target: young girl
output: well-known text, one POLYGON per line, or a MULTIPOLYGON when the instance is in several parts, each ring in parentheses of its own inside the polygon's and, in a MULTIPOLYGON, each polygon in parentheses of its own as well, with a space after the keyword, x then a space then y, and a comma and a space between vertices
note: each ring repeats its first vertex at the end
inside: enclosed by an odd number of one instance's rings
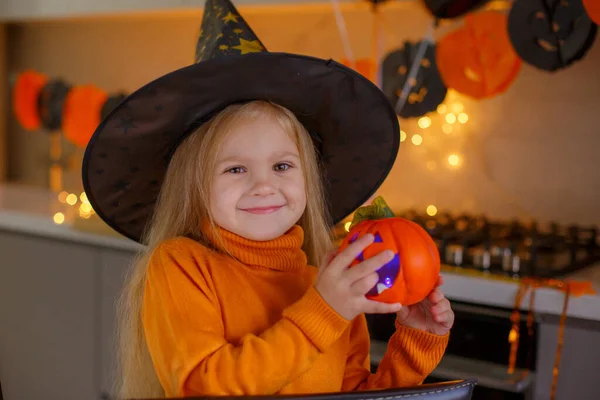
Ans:
MULTIPOLYGON (((368 300, 364 295, 377 283, 377 270, 393 258, 387 250, 351 268, 347 267, 374 239, 367 235, 337 254, 332 243, 330 225, 355 208, 379 186, 394 161, 399 134, 394 111, 375 86, 349 69, 321 60, 284 55, 235 58, 239 71, 257 81, 235 89, 242 92, 252 86, 255 92, 234 98, 219 88, 195 93, 193 76, 209 68, 211 80, 218 80, 223 69, 231 68, 231 61, 202 61, 195 67, 172 74, 131 95, 99 126, 86 151, 82 175, 89 200, 100 217, 118 231, 147 245, 130 272, 119 307, 119 398, 140 398, 209 395, 247 395, 294 394, 379 389, 420 384, 436 366, 444 353, 454 316, 449 304, 438 287, 420 304, 405 307, 368 300), (376 374, 370 374, 369 341, 365 313, 397 313, 396 330, 376 374), (306 93, 324 90, 324 95, 306 98, 285 86, 285 82, 302 75, 307 67, 312 75, 303 80, 306 93), (358 104, 376 107, 362 116, 352 112, 358 104), (254 100, 270 90, 278 102, 254 100), (183 112, 178 107, 186 101, 197 104, 183 112), (198 121, 192 132, 185 132, 190 121, 198 121), (376 158, 381 154, 389 154, 384 164, 376 158), (362 154, 374 163, 359 162, 362 154), (224 107, 210 103, 220 98, 224 107)), ((215 26, 210 29, 213 40, 251 35, 231 3, 207 5, 202 27, 208 31, 210 21, 225 21, 224 34, 215 35, 215 26)), ((199 51, 230 46, 217 42, 199 45, 199 51)))
POLYGON ((392 259, 386 251, 349 270, 348 265, 373 239, 361 239, 333 258, 322 259, 333 248, 324 214, 323 198, 316 158, 308 133, 288 110, 262 101, 228 107, 181 144, 171 160, 149 232, 147 253, 137 263, 124 299, 125 312, 122 348, 125 366, 123 396, 250 395, 284 393, 333 392, 417 385, 434 369, 443 354, 452 320, 451 308, 438 287, 423 304, 402 309, 397 306, 368 300, 364 295, 377 281, 376 269, 392 259), (369 335, 363 313, 399 312, 397 331, 376 374, 369 374, 369 335))

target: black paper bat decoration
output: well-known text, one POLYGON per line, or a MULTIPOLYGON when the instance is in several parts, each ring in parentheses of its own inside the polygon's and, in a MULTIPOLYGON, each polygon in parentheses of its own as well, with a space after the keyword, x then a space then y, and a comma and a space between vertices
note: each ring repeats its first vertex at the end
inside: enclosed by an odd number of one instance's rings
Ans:
POLYGON ((538 68, 548 71, 555 71, 566 67, 581 59, 593 45, 597 31, 597 25, 593 23, 587 14, 581 0, 516 0, 511 8, 508 19, 508 31, 510 40, 516 52, 523 61, 538 68))

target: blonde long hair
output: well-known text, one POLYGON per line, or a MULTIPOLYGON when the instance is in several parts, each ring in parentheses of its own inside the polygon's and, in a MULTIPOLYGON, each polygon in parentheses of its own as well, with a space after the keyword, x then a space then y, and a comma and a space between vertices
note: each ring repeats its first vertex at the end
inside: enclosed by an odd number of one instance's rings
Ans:
POLYGON ((165 393, 158 379, 146 344, 141 315, 147 266, 152 253, 162 241, 178 236, 186 236, 208 245, 207 238, 200 229, 205 218, 211 221, 208 205, 210 178, 213 174, 217 151, 230 127, 241 120, 267 114, 292 136, 298 146, 307 190, 307 207, 299 222, 305 233, 303 248, 307 255, 309 264, 318 266, 327 252, 333 248, 320 172, 315 150, 308 132, 290 111, 278 105, 263 101, 254 101, 249 103, 232 105, 219 113, 184 140, 173 155, 150 222, 144 236, 146 247, 135 259, 128 273, 125 285, 117 306, 117 318, 118 340, 117 351, 118 371, 116 392, 119 399, 164 397, 165 393))

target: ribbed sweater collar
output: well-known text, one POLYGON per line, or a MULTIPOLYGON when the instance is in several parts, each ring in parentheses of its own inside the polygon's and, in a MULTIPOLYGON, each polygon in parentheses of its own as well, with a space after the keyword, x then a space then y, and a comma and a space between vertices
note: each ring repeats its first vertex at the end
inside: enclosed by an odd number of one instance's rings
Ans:
MULTIPOLYGON (((250 240, 220 227, 216 227, 218 235, 221 237, 225 250, 242 263, 248 266, 283 271, 293 271, 307 266, 307 258, 305 253, 302 249, 304 238, 304 231, 299 225, 295 225, 282 236, 273 240, 263 241, 258 241, 250 240)), ((217 238, 214 242, 219 247, 219 242, 217 238)))

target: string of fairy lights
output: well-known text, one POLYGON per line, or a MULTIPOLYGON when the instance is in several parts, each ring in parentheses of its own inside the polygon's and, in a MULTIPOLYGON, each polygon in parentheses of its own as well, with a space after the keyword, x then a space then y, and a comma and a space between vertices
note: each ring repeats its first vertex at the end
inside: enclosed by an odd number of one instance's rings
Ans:
MULTIPOLYGON (((424 161, 424 165, 429 171, 434 171, 441 167, 445 167, 451 170, 456 170, 462 167, 465 155, 459 150, 464 147, 464 143, 466 138, 465 131, 471 118, 466 111, 465 102, 458 93, 450 89, 443 103, 439 105, 435 111, 416 119, 416 123, 412 120, 401 120, 401 142, 409 143, 419 149, 423 148, 422 154, 424 161)), ((437 214, 437 207, 433 204, 428 204, 425 210, 430 217, 437 214)))
MULTIPOLYGON (((77 211, 78 217, 84 219, 89 219, 95 213, 89 201, 85 192, 83 192, 78 195, 75 193, 70 193, 66 191, 61 191, 58 195, 58 202, 68 207, 76 207, 77 211)), ((59 212, 54 213, 53 218, 54 223, 61 225, 66 221, 68 212, 59 211, 59 212)))

